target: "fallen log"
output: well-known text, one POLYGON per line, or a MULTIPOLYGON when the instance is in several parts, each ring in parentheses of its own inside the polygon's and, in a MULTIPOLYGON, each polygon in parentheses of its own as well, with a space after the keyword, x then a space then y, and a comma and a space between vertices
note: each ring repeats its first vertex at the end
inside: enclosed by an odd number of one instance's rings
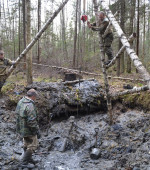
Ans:
MULTIPOLYGON (((46 67, 53 68, 57 70, 59 70, 66 73, 72 73, 79 74, 80 71, 78 70, 66 68, 65 67, 55 66, 47 65, 43 64, 33 63, 33 65, 41 66, 46 67)), ((108 76, 109 79, 113 79, 126 80, 132 81, 145 82, 145 80, 141 79, 134 79, 123 77, 116 77, 108 76)), ((81 71, 81 74, 90 75, 95 76, 99 76, 99 77, 103 76, 103 74, 93 73, 91 72, 81 71)), ((23 64, 26 62, 21 62, 21 64, 23 64)), ((88 80, 90 80, 89 78, 88 80)))
POLYGON ((138 93, 139 92, 149 90, 148 86, 146 85, 147 86, 138 87, 134 87, 134 88, 130 90, 126 90, 121 92, 115 93, 117 94, 112 94, 112 96, 111 94, 112 98, 116 98, 116 97, 128 94, 138 93))

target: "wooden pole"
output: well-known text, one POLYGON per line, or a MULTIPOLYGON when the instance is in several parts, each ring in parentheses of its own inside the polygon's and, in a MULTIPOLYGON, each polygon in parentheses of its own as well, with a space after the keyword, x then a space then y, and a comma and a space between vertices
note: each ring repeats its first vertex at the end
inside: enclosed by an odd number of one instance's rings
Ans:
MULTIPOLYGON (((108 109, 109 121, 111 125, 113 122, 112 108, 111 101, 111 97, 109 91, 108 77, 107 76, 106 67, 104 63, 105 58, 104 45, 102 36, 99 31, 99 42, 101 54, 100 56, 101 60, 102 72, 103 72, 105 87, 106 93, 107 107, 108 109)), ((96 17, 96 22, 98 26, 98 23, 99 19, 97 14, 98 10, 98 7, 97 0, 93 0, 94 8, 95 15, 96 17)))

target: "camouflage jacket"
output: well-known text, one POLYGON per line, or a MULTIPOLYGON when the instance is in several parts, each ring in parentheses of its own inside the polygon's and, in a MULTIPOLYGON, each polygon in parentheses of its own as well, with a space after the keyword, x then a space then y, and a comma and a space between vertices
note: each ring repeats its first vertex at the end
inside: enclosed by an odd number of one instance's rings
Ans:
POLYGON ((39 128, 38 127, 37 115, 37 111, 34 104, 34 103, 35 102, 30 99, 26 97, 23 97, 18 103, 16 109, 16 114, 17 118, 16 127, 17 133, 18 133, 23 137, 31 136, 36 135, 39 128))
POLYGON ((5 58, 6 59, 0 59, 0 76, 2 76, 6 75, 6 72, 7 66, 10 66, 14 63, 10 60, 5 58))
MULTIPOLYGON (((109 24, 109 20, 106 18, 105 17, 103 21, 99 21, 98 26, 96 26, 96 22, 90 25, 92 25, 92 30, 94 31, 98 31, 101 33, 99 34, 104 34, 104 33, 106 29, 109 24)), ((112 32, 112 28, 110 27, 107 34, 113 33, 112 32)))

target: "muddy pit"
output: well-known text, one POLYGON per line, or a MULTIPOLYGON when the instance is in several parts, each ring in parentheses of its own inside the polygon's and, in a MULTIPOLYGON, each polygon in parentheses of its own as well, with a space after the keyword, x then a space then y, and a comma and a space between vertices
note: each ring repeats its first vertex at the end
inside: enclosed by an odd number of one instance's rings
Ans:
MULTIPOLYGON (((75 119, 71 122, 69 118, 65 119, 60 118, 52 120, 47 129, 42 129, 42 135, 39 140, 40 146, 38 150, 34 155, 33 158, 39 160, 39 163, 33 168, 29 167, 23 169, 58 170, 128 170, 140 170, 150 170, 150 164, 149 162, 150 158, 150 128, 149 124, 150 120, 150 115, 141 111, 129 110, 123 113, 119 110, 114 110, 116 113, 115 124, 109 127, 107 114, 100 112, 95 113, 86 115, 78 115, 78 118, 75 114, 75 119), (95 160, 90 158, 90 154, 93 148, 100 148, 100 158, 95 160), (61 150, 66 138, 67 142, 64 151, 61 150), (71 126, 72 125, 69 135, 67 135, 71 126), (97 129, 97 133, 95 132, 95 128, 99 128, 97 129)), ((0 110, 0 169, 4 170, 13 169, 17 163, 20 158, 23 151, 22 147, 22 143, 16 135, 15 130, 15 111, 6 110, 3 106, 0 110)), ((120 107, 117 106, 116 109, 120 107)))
POLYGON ((15 107, 5 106, 6 102, 4 96, 0 98, 0 169, 5 170, 16 170, 14 169, 25 170, 31 169, 38 170, 150 170, 150 114, 142 111, 132 110, 125 108, 121 103, 113 103, 114 124, 110 126, 106 112, 106 103, 104 100, 104 94, 100 85, 95 80, 93 81, 84 82, 79 85, 74 84, 66 86, 66 84, 51 83, 47 84, 41 83, 36 83, 27 88, 36 88, 40 93, 40 99, 43 95, 43 102, 38 101, 38 106, 42 115, 40 115, 41 138, 39 140, 39 148, 33 156, 33 158, 39 161, 34 167, 31 163, 25 168, 15 168, 21 158, 23 153, 22 142, 16 134, 15 128, 15 107), (49 123, 50 115, 51 110, 54 115, 51 121, 49 123), (68 114, 64 114, 64 107, 66 112, 66 108, 70 113, 68 114), (104 108, 98 112, 99 108, 104 108))

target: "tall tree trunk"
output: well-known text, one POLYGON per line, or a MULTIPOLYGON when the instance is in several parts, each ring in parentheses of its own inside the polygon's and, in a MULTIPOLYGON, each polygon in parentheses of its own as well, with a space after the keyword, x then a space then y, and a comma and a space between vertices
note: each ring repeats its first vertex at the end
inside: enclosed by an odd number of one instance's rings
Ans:
MULTIPOLYGON (((101 34, 100 33, 99 31, 99 42, 101 54, 100 56, 102 69, 103 74, 104 78, 105 88, 106 94, 107 104, 109 119, 111 125, 113 122, 112 107, 111 102, 111 98, 109 90, 109 87, 107 74, 106 67, 104 63, 105 58, 104 47, 103 39, 101 34)), ((98 26, 99 19, 97 14, 98 10, 98 7, 97 0, 93 0, 94 5, 94 9, 96 21, 96 22, 98 26)))
MULTIPOLYGON (((2 12, 1 0, 0 1, 0 26, 1 24, 1 10, 2 12)), ((2 50, 2 40, 1 36, 0 37, 0 50, 2 50)), ((1 29, 0 30, 0 35, 1 35, 1 29)))
POLYGON ((14 51, 13 49, 14 53, 13 59, 15 60, 16 53, 16 49, 15 36, 15 18, 13 16, 13 43, 14 51))
MULTIPOLYGON (((27 8, 27 44, 29 44, 31 40, 31 13, 30 15, 31 11, 31 2, 30 0, 26 0, 27 8)), ((28 84, 32 84, 33 80, 32 79, 32 51, 30 50, 27 55, 26 58, 27 63, 26 61, 27 64, 27 82, 28 84)))
MULTIPOLYGON (((82 53, 81 66, 84 66, 84 62, 85 50, 85 23, 84 21, 82 28, 82 53)), ((83 0, 83 13, 85 14, 86 0, 83 0)))
POLYGON ((18 26, 18 54, 20 54, 21 50, 21 7, 20 0, 18 1, 19 11, 19 19, 18 23, 19 21, 18 26))
MULTIPOLYGON (((64 7, 61 12, 62 16, 61 22, 62 28, 62 39, 63 45, 62 43, 63 51, 63 55, 64 59, 67 59, 68 57, 67 48, 66 37, 66 33, 65 20, 65 12, 64 7)), ((61 1, 64 2, 64 0, 61 1)))
MULTIPOLYGON (((143 18, 143 52, 142 50, 143 54, 142 55, 143 59, 144 59, 145 55, 145 30, 146 20, 145 16, 146 18, 145 14, 146 10, 145 0, 144 1, 144 8, 143 15, 144 13, 143 18)), ((143 60, 143 61, 144 61, 144 60, 143 60)))
MULTIPOLYGON (((38 33, 41 28, 41 0, 38 0, 38 33)), ((39 38, 38 43, 38 47, 37 60, 38 63, 41 63, 41 43, 39 38)))
POLYGON ((78 10, 78 0, 76 2, 76 12, 75 25, 74 38, 74 47, 73 60, 73 68, 75 68, 76 64, 76 53, 77 47, 76 49, 77 41, 77 24, 78 10))
POLYGON ((81 43, 81 18, 80 20, 81 12, 81 0, 78 0, 78 53, 76 58, 77 60, 77 67, 80 65, 78 64, 82 62, 80 62, 81 58, 81 48, 82 50, 81 43))
MULTIPOLYGON (((121 21, 120 25, 124 33, 125 33, 125 25, 124 27, 125 21, 125 0, 120 0, 121 12, 121 21)), ((123 73, 124 73, 125 66, 124 61, 124 53, 122 53, 120 57, 120 63, 121 67, 119 68, 121 68, 120 72, 123 73)), ((120 46, 119 44, 120 48, 122 47, 122 43, 120 41, 120 46)))
MULTIPOLYGON (((130 4, 131 2, 130 12, 131 10, 130 15, 130 25, 129 30, 130 28, 129 34, 130 36, 133 32, 134 21, 135 13, 135 8, 136 0, 129 0, 131 1, 130 4)), ((127 73, 131 73, 131 60, 129 56, 127 56, 127 73)), ((132 48, 133 48, 133 42, 130 43, 132 48)))
MULTIPOLYGON (((117 65, 117 69, 116 73, 119 78, 120 74, 120 56, 117 60, 116 65, 117 65)), ((118 2, 115 9, 116 12, 118 8, 119 10, 120 8, 120 0, 119 0, 119 4, 118 2)), ((120 50, 120 45, 121 47, 120 40, 118 37, 118 42, 120 42, 116 45, 118 45, 118 50, 120 50)))
MULTIPOLYGON (((139 14, 140 16, 139 12, 140 0, 137 0, 137 35, 136 48, 136 53, 138 57, 139 55, 139 39, 140 29, 139 26, 140 28, 139 19, 139 14)), ((137 68, 136 71, 137 72, 138 72, 137 68)))
MULTIPOLYGON (((22 0, 23 9, 22 7, 23 13, 23 36, 24 48, 25 50, 27 42, 26 43, 27 40, 27 38, 26 31, 27 33, 26 28, 27 17, 26 14, 27 16, 27 12, 26 5, 27 7, 26 3, 26 0, 22 0)), ((26 62, 26 54, 24 57, 24 62, 26 62)), ((26 68, 26 64, 24 64, 24 71, 26 68)))

